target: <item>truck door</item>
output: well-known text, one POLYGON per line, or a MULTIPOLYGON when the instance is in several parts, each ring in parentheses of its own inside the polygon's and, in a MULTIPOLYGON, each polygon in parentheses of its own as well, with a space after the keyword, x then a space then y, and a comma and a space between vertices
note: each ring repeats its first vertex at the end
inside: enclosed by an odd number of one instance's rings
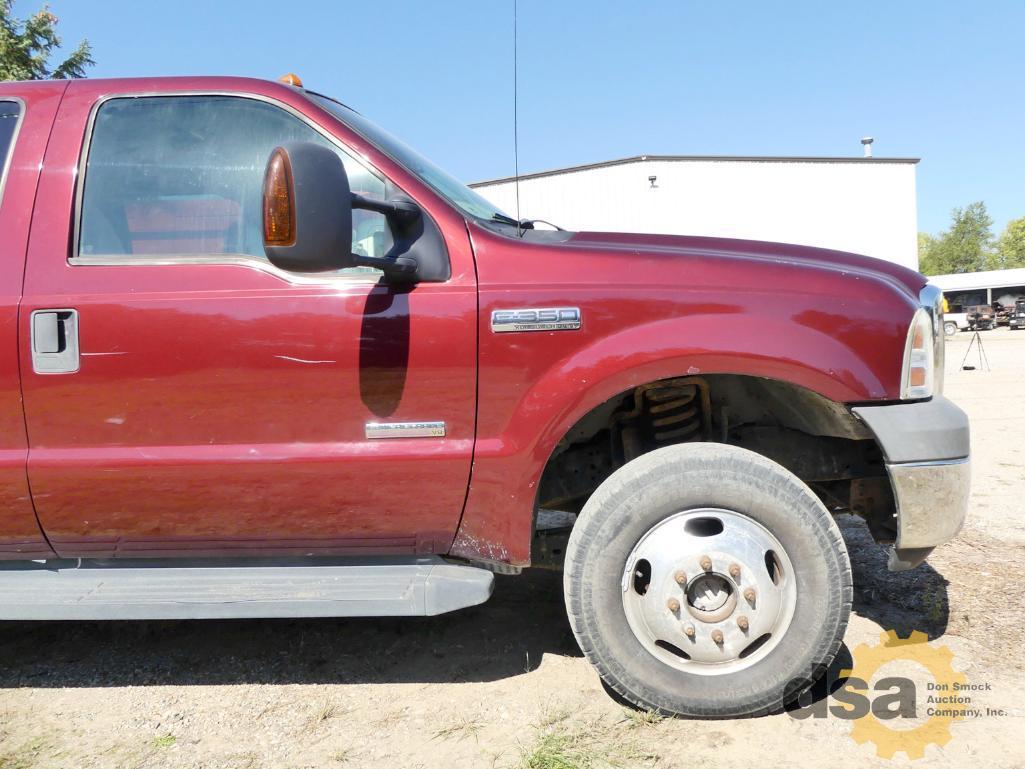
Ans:
MULTIPOLYGON (((467 487, 473 444, 476 379, 476 286, 466 230, 442 226, 452 264, 452 279, 403 289, 385 285, 376 271, 363 269, 316 276, 283 273, 265 261, 261 235, 261 191, 265 163, 273 147, 290 140, 325 142, 341 155, 355 192, 382 196, 386 181, 382 173, 348 150, 337 134, 285 103, 261 94, 194 93, 122 97, 86 80, 70 85, 47 155, 30 245, 21 323, 26 344, 21 359, 30 450, 28 468, 38 516, 54 548, 62 556, 409 553, 445 552, 456 529, 467 487)), ((382 214, 358 212, 352 246, 378 256, 389 246, 390 232, 382 214)))
POLYGON ((0 215, 0 512, 0 559, 46 558, 54 556, 40 529, 32 507, 26 475, 27 444, 18 370, 18 307, 21 295, 31 213, 47 138, 64 88, 58 84, 17 83, 0 85, 0 215))

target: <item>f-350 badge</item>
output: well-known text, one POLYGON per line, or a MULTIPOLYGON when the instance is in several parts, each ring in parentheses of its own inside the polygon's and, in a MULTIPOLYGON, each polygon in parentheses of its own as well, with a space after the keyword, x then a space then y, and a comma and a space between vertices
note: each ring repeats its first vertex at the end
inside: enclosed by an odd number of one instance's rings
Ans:
POLYGON ((581 313, 579 308, 571 307, 559 307, 557 308, 533 308, 493 310, 491 317, 491 329, 494 333, 507 332, 580 330, 581 325, 581 313))

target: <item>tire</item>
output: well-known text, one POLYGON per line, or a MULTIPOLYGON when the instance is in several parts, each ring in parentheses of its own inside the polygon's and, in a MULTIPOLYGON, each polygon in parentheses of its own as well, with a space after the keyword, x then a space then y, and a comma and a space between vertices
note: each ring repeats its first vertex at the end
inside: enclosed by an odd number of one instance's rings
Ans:
POLYGON ((572 531, 566 553, 564 587, 570 624, 582 651, 608 686, 633 705, 666 715, 723 718, 758 715, 776 711, 810 687, 831 663, 841 644, 852 602, 852 576, 846 548, 836 523, 813 492, 783 466, 748 450, 720 444, 686 444, 662 448, 633 460, 607 478, 584 506, 572 531), (790 620, 782 609, 759 616, 759 605, 744 603, 740 585, 749 578, 770 585, 755 597, 771 606, 772 592, 792 596, 790 620), (715 580, 714 596, 730 592, 738 607, 721 622, 705 610, 725 611, 691 597, 699 579, 715 580), (779 543, 786 557, 771 584, 766 582, 770 559, 735 532, 779 543), (743 611, 755 623, 776 622, 767 640, 749 644, 739 655, 732 651, 748 640, 738 627, 743 611), (748 559, 726 566, 722 548, 734 547, 748 559), (630 561, 646 548, 659 556, 666 547, 672 558, 630 561), (716 649, 733 660, 723 664, 700 662, 698 653, 715 659, 716 649), (694 568, 693 545, 713 556, 694 568), (676 560, 693 565, 682 578, 680 570, 664 574, 676 560), (661 628, 672 636, 664 647, 650 636, 661 628), (709 647, 718 627, 727 633, 723 641, 709 647), (681 526, 697 535, 669 536, 681 526), (649 585, 643 583, 644 563, 648 563, 649 585), (687 647, 695 656, 685 659, 678 653, 687 647), (672 600, 678 600, 679 612, 671 612, 672 600), (724 571, 741 574, 734 581, 724 571), (714 534, 716 519, 723 528, 714 534))
POLYGON ((944 325, 944 331, 947 336, 953 336, 957 333, 958 329, 956 323, 952 322, 946 322, 944 325))

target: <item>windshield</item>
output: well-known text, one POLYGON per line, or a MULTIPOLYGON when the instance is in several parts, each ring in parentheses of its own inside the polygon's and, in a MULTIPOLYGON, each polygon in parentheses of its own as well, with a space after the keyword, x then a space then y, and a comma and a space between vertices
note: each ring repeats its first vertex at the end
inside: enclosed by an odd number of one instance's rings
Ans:
POLYGON ((319 105, 333 114, 372 143, 469 216, 486 220, 503 219, 515 222, 487 200, 439 168, 402 142, 361 115, 338 102, 319 94, 307 92, 308 96, 319 105))

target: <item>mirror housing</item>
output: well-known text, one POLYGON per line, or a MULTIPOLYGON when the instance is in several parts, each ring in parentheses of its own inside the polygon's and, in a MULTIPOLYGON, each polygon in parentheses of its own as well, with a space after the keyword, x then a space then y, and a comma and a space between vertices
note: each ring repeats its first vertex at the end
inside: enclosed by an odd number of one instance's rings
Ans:
POLYGON ((291 142, 275 148, 272 152, 266 166, 263 189, 263 230, 264 250, 271 263, 282 269, 295 272, 320 272, 340 269, 351 265, 352 214, 351 195, 347 174, 340 157, 328 147, 310 142, 291 142))
POLYGON ((310 142, 290 142, 273 149, 265 170, 263 192, 263 237, 265 253, 272 264, 287 271, 304 273, 329 271, 358 266, 372 267, 397 280, 418 281, 418 261, 413 251, 423 227, 424 216, 419 206, 409 199, 382 201, 352 193, 343 161, 334 150, 324 145, 310 142), (387 217, 392 228, 398 234, 396 247, 385 257, 362 256, 352 252, 352 212, 354 208, 376 211, 387 217))

